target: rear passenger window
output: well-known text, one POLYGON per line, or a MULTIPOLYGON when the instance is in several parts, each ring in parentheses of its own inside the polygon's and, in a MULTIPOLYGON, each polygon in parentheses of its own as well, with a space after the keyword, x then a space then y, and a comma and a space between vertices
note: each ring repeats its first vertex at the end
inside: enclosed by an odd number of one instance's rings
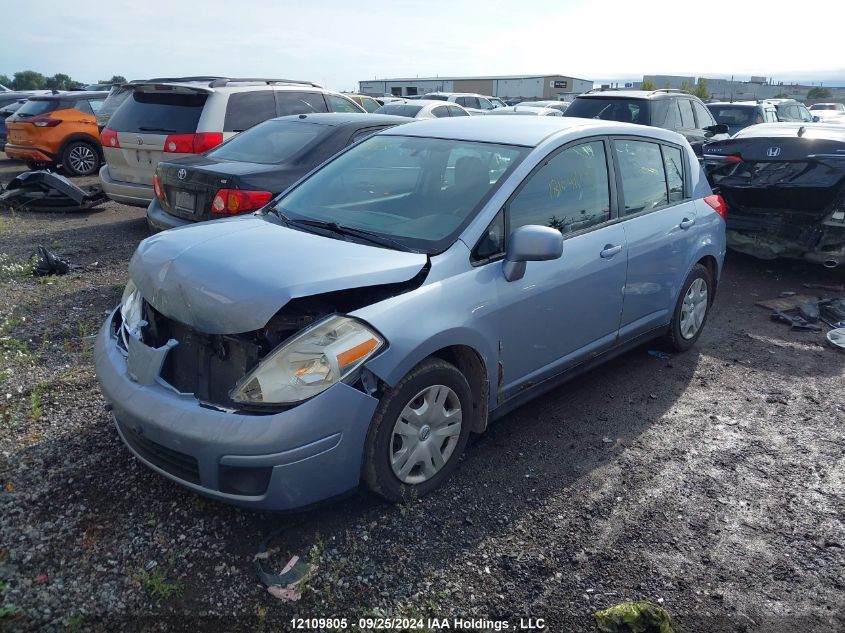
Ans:
POLYGON ((448 110, 445 106, 439 106, 432 109, 432 115, 437 118, 450 117, 448 110))
POLYGON ((708 109, 699 102, 692 102, 698 122, 698 128, 703 128, 711 126, 715 124, 715 121, 708 109))
POLYGON ((682 151, 678 148, 669 146, 662 146, 664 164, 667 178, 669 198, 670 203, 682 201, 684 198, 684 167, 682 151))
POLYGON ((450 105, 447 106, 450 116, 454 117, 463 116, 469 116, 469 113, 457 106, 450 105))
POLYGON ((681 128, 694 129, 695 127, 691 102, 687 99, 680 99, 678 102, 680 108, 681 122, 681 128))
POLYGON ((677 103, 671 100, 668 105, 666 118, 663 127, 667 129, 674 130, 681 127, 681 121, 680 114, 677 103))
POLYGON ((555 228, 566 234, 610 220, 608 175, 604 145, 600 140, 567 148, 556 155, 532 175, 509 204, 510 231, 524 225, 540 225, 555 228))
POLYGON ((260 91, 238 92, 229 95, 224 122, 224 132, 239 132, 249 128, 256 124, 275 117, 276 113, 275 101, 272 90, 264 90, 260 91))
POLYGON ((327 112, 328 110, 324 99, 322 93, 314 92, 276 91, 275 95, 278 114, 280 116, 304 114, 309 114, 317 112, 327 112))
POLYGON ((615 150, 621 176, 624 201, 624 216, 654 209, 666 205, 668 201, 665 171, 659 145, 655 143, 622 139, 614 141, 615 150))
POLYGON ((330 111, 335 112, 355 113, 359 113, 362 111, 352 101, 336 95, 326 94, 325 97, 329 105, 330 111))

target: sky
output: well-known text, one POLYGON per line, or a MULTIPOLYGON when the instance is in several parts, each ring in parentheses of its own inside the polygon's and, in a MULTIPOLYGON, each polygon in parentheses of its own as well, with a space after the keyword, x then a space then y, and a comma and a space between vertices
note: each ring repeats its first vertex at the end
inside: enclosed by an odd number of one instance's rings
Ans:
POLYGON ((729 3, 682 0, 481 0, 388 0, 291 2, 287 0, 111 0, 52 0, 46 3, 16 3, 13 13, 6 10, 0 46, 0 75, 30 68, 48 76, 60 72, 87 83, 120 75, 133 79, 157 76, 210 75, 305 79, 339 90, 356 90, 358 81, 386 77, 558 74, 597 81, 639 79, 646 73, 745 79, 752 75, 771 77, 776 81, 824 82, 828 85, 845 85, 845 48, 842 43, 845 1, 837 0, 806 12, 792 0, 729 3))

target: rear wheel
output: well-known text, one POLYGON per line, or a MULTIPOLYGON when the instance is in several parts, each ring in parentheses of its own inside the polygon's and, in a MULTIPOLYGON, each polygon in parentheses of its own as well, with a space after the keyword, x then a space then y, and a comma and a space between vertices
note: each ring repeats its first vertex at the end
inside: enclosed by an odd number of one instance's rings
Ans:
POLYGON ((73 141, 66 146, 62 156, 62 163, 65 170, 72 175, 79 176, 87 176, 96 172, 100 165, 100 158, 97 149, 90 143, 83 141, 73 141))
POLYGON ((668 344, 677 351, 686 351, 694 345, 702 332, 709 310, 713 293, 713 283, 710 272, 706 267, 700 264, 696 264, 685 281, 678 299, 674 312, 668 335, 668 344))
POLYGON ((472 407, 472 393, 466 379, 456 367, 440 359, 430 358, 418 365, 389 392, 382 399, 373 419, 368 435, 364 453, 363 478, 371 490, 393 502, 427 494, 444 482, 455 468, 469 436, 472 407))

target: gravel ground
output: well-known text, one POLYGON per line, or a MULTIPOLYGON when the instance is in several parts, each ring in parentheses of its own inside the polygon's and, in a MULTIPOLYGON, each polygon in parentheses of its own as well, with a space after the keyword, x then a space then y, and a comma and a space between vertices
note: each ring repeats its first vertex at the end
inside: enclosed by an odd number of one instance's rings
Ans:
MULTIPOLYGON (((121 444, 109 420, 93 374, 90 337, 120 296, 129 257, 146 233, 142 210, 111 203, 94 212, 72 215, 0 212, 0 630, 289 630, 291 617, 400 615, 508 619, 513 630, 521 618, 543 618, 548 632, 595 631, 593 612, 631 598, 660 602, 687 631, 845 631, 845 486, 845 432, 844 355, 826 347, 820 334, 790 332, 753 303, 802 288, 802 282, 842 283, 843 273, 787 262, 762 262, 730 253, 712 318, 695 350, 659 361, 641 347, 508 415, 472 444, 449 484, 427 498, 391 506, 362 492, 297 515, 258 514, 203 500, 141 466, 121 444), (284 603, 269 595, 255 579, 253 556, 261 540, 276 530, 266 567, 278 571, 292 554, 306 555, 318 566, 299 603, 284 603), (38 281, 27 274, 25 261, 40 242, 83 267, 61 277, 38 281)), ((6 181, 24 168, 0 156, 0 180, 6 181)))

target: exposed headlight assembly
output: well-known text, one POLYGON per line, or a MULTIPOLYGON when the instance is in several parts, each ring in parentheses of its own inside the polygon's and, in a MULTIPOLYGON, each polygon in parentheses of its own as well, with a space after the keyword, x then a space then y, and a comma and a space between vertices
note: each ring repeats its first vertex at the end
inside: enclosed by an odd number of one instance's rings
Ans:
POLYGON ((127 332, 131 331, 139 324, 143 317, 143 299, 140 292, 136 287, 133 281, 129 280, 124 290, 120 307, 120 312, 123 324, 127 332))
POLYGON ((358 320, 344 316, 332 316, 308 328, 281 345, 262 360, 257 367, 240 381, 231 392, 231 398, 237 402, 249 404, 292 404, 314 396, 347 377, 383 347, 384 341, 380 335, 358 320))

